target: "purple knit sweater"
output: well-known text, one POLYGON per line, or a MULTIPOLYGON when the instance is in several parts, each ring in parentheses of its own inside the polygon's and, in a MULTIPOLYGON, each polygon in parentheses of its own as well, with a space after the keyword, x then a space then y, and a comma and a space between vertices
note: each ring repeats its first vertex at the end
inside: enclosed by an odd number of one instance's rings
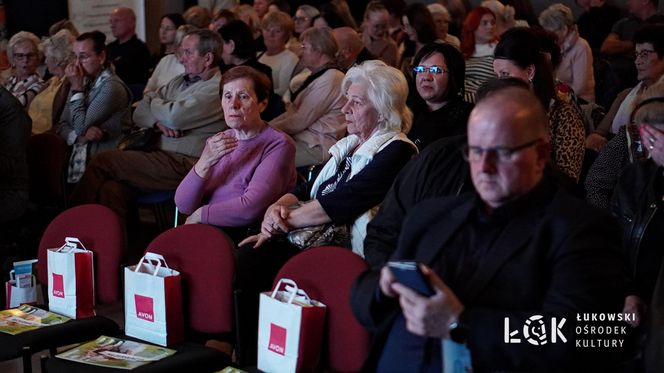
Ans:
MULTIPOLYGON (((256 137, 246 140, 239 140, 237 148, 223 157, 213 167, 206 179, 201 178, 193 168, 178 186, 175 197, 176 204, 181 212, 190 214, 203 205, 201 216, 202 223, 225 227, 233 227, 246 226, 261 220, 267 207, 283 195, 292 190, 296 182, 296 172, 294 163, 295 151, 294 143, 289 136, 280 131, 268 126, 256 137)), ((234 136, 234 130, 230 129, 224 132, 228 135, 234 136)))

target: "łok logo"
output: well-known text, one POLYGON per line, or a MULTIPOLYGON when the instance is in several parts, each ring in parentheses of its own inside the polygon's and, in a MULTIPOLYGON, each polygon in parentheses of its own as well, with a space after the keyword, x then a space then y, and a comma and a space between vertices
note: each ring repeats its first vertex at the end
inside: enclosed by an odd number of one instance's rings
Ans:
POLYGON ((136 317, 150 322, 154 322, 153 302, 153 298, 135 294, 134 296, 135 300, 136 310, 136 317))
POLYGON ((285 355, 286 339, 287 333, 286 329, 272 323, 270 325, 270 333, 268 349, 269 350, 281 355, 285 355))
POLYGON ((55 297, 64 298, 64 285, 63 276, 60 274, 52 273, 52 284, 53 282, 52 295, 55 297))
MULTIPOLYGON (((525 321, 522 329, 522 333, 527 342, 533 345, 546 345, 550 339, 550 343, 557 343, 559 340, 566 344, 567 340, 561 330, 567 320, 564 318, 559 319, 552 317, 548 334, 547 331, 547 325, 544 321, 544 317, 540 315, 533 315, 525 321)), ((510 321, 508 317, 504 317, 504 343, 521 343, 521 338, 516 338, 519 334, 519 330, 510 330, 510 321)))

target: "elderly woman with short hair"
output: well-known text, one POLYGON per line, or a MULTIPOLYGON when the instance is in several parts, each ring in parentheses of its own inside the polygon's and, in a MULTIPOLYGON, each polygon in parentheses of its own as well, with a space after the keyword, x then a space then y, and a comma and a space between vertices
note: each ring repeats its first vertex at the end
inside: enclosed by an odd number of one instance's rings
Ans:
POLYGON ((36 95, 46 88, 47 85, 36 71, 39 66, 42 59, 42 53, 39 48, 40 40, 37 36, 29 32, 21 31, 12 36, 9 41, 7 49, 9 61, 13 67, 12 75, 4 85, 6 89, 16 97, 21 103, 23 107, 27 108, 36 95))
POLYGON ((295 186, 296 174, 294 163, 295 147, 289 136, 280 131, 270 127, 261 118, 261 112, 266 108, 271 86, 268 76, 248 66, 237 66, 223 74, 221 82, 221 103, 229 129, 209 137, 199 160, 177 188, 174 200, 182 213, 189 214, 186 224, 201 223, 223 227, 230 236, 238 240, 246 237, 246 228, 259 223, 267 207, 295 186))
POLYGON ((277 95, 281 96, 288 90, 291 77, 299 59, 296 54, 286 48, 286 44, 290 38, 293 30, 293 22, 291 18, 288 14, 281 11, 267 13, 261 23, 263 39, 267 50, 259 57, 258 61, 271 67, 272 71, 273 90, 277 95))
POLYGON ((297 148, 296 159, 296 167, 307 166, 324 162, 328 158, 327 153, 330 147, 345 135, 346 129, 341 109, 345 102, 345 98, 341 94, 341 82, 344 76, 335 63, 338 46, 331 29, 327 27, 319 28, 313 28, 306 30, 301 36, 301 61, 312 73, 296 91, 291 93, 290 97, 291 103, 284 113, 270 121, 270 125, 289 134, 295 139, 297 148))
POLYGON ((562 60, 556 70, 556 78, 562 82, 567 84, 573 89, 577 96, 588 102, 595 102, 595 85, 593 69, 593 60, 592 51, 587 41, 579 36, 574 15, 570 8, 562 4, 553 4, 543 11, 539 17, 539 21, 543 28, 555 34, 560 48, 562 60))
POLYGON ((75 38, 68 30, 64 29, 59 31, 54 35, 45 39, 42 43, 42 49, 44 52, 46 64, 49 72, 53 75, 47 82, 47 86, 44 90, 34 97, 29 107, 28 112, 32 120, 32 133, 37 134, 49 131, 56 126, 60 119, 62 113, 65 106, 70 87, 70 83, 65 77, 65 68, 73 59, 73 46, 75 38))
MULTIPOLYGON (((268 208, 261 225, 261 232, 241 242, 236 269, 237 278, 236 284, 242 291, 242 312, 246 322, 253 321, 253 329, 257 319, 258 293, 269 289, 280 266, 307 246, 291 244, 300 241, 291 240, 297 229, 319 225, 333 228, 335 236, 326 242, 318 242, 317 245, 333 244, 340 245, 350 232, 350 243, 345 243, 356 253, 362 256, 367 223, 372 219, 398 172, 416 152, 416 147, 405 135, 411 125, 412 114, 406 105, 408 87, 405 77, 399 71, 381 61, 371 60, 351 68, 347 73, 341 85, 343 94, 348 98, 342 109, 349 135, 336 143, 329 151, 332 156, 315 180, 308 202, 302 202, 293 194, 286 194, 268 208), (291 236, 288 240, 284 239, 286 232, 291 236)), ((256 333, 247 328, 247 336, 253 338, 254 344, 256 333)))

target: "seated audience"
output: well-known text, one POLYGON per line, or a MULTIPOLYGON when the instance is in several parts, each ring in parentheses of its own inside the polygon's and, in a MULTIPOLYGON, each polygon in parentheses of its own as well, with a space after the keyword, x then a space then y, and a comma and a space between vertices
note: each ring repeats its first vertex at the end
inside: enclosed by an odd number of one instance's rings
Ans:
POLYGON ((450 15, 447 9, 441 4, 437 3, 427 4, 427 7, 431 13, 435 23, 437 32, 437 38, 443 41, 456 47, 457 49, 460 48, 460 40, 456 36, 449 34, 449 25, 451 20, 450 15))
MULTIPOLYGON (((380 268, 385 265, 391 255, 395 252, 403 221, 410 210, 421 201, 432 198, 458 195, 474 189, 469 174, 468 163, 463 159, 461 149, 467 142, 465 134, 444 138, 433 142, 407 164, 397 176, 391 188, 388 192, 377 214, 367 226, 367 234, 364 244, 365 259, 372 268, 380 268)), ((507 78, 499 79, 493 78, 481 86, 477 93, 478 101, 495 92, 510 87, 529 88, 528 84, 519 78, 507 78)))
POLYGON ((604 0, 575 0, 575 3, 584 10, 577 18, 577 26, 580 37, 586 40, 590 46, 594 57, 599 57, 602 43, 610 33, 613 26, 620 18, 620 9, 608 3, 604 0))
POLYGON ((47 87, 34 98, 28 109, 28 112, 32 120, 32 133, 37 134, 49 131, 57 126, 59 122, 68 97, 71 84, 69 80, 65 78, 65 67, 76 57, 73 53, 73 46, 75 38, 68 30, 64 29, 59 31, 54 35, 45 39, 42 43, 42 49, 45 56, 45 60, 49 73, 53 75, 47 82, 47 87))
POLYGON ((476 192, 459 196, 431 199, 414 207, 404 222, 397 251, 390 260, 416 260, 435 294, 425 297, 398 281, 387 266, 366 271, 356 281, 351 297, 353 311, 360 322, 375 334, 376 339, 364 369, 369 371, 442 371, 441 338, 464 334, 474 371, 568 371, 594 368, 602 370, 614 363, 608 359, 584 361, 585 351, 574 348, 574 321, 578 312, 620 312, 624 292, 624 274, 618 250, 619 229, 611 217, 582 203, 557 186, 546 171, 550 152, 548 121, 546 111, 535 95, 526 88, 511 87, 491 94, 480 100, 471 114, 468 125, 468 141, 464 151, 476 192), (569 321, 560 327, 560 332, 568 338, 568 342, 539 346, 504 343, 505 317, 516 331, 532 315, 543 315, 545 325, 551 325, 552 317, 569 321))
POLYGON ((222 41, 218 34, 205 28, 190 31, 183 39, 181 45, 181 55, 185 71, 159 90, 146 94, 136 107, 133 117, 135 124, 141 127, 159 129, 161 133, 154 150, 149 151, 115 150, 102 153, 95 157, 89 165, 79 184, 72 192, 71 198, 72 204, 98 203, 108 206, 122 218, 126 216, 130 200, 139 192, 149 192, 175 190, 200 156, 208 137, 225 129, 222 110, 219 104, 219 87, 221 76, 218 65, 221 55, 222 41))
POLYGON ((205 7, 197 5, 188 7, 183 14, 186 23, 200 29, 203 28, 208 28, 211 21, 211 17, 210 10, 205 7))
MULTIPOLYGON (((169 82, 177 76, 184 73, 184 67, 180 60, 180 52, 176 49, 175 53, 168 54, 159 61, 145 87, 144 94, 155 91, 169 82)), ((184 36, 190 31, 196 29, 194 26, 185 24, 179 27, 176 32, 175 43, 179 46, 184 36)))
POLYGON ((179 27, 185 24, 185 21, 181 14, 177 13, 164 14, 160 21, 160 25, 158 34, 160 43, 160 49, 158 53, 152 56, 152 66, 156 65, 162 58, 168 55, 176 54, 179 45, 176 34, 179 27))
POLYGON ((237 19, 236 14, 231 11, 227 9, 222 9, 213 15, 212 20, 208 27, 211 30, 217 32, 224 25, 229 22, 237 19))
POLYGON ((111 149, 115 149, 121 138, 123 129, 129 128, 131 124, 131 93, 126 85, 114 72, 107 57, 104 34, 98 31, 81 34, 76 40, 72 49, 77 59, 65 67, 65 75, 70 84, 70 94, 62 114, 57 130, 58 134, 73 148, 69 163, 68 183, 77 183, 82 176, 86 166, 97 154, 111 149))
POLYGON ((388 36, 388 20, 389 14, 386 8, 378 1, 372 1, 367 4, 362 25, 362 42, 368 51, 379 59, 391 66, 397 66, 398 60, 398 48, 395 42, 388 36))
MULTIPOLYGON (((261 225, 261 233, 248 238, 241 243, 236 270, 238 288, 242 290, 247 312, 241 311, 251 323, 245 331, 255 342, 258 306, 258 292, 270 289, 275 275, 282 264, 303 249, 287 241, 283 235, 299 228, 316 229, 316 225, 324 225, 335 232, 328 242, 349 247, 359 255, 363 255, 363 242, 367 222, 371 219, 399 170, 416 152, 416 147, 407 138, 404 133, 410 126, 412 115, 406 104, 408 88, 406 80, 398 70, 380 61, 368 61, 350 69, 343 80, 342 89, 347 100, 342 109, 348 124, 348 136, 338 141, 329 151, 332 156, 316 179, 307 202, 292 194, 286 194, 268 208, 261 225)), ((308 45, 307 36, 305 31, 304 45, 308 45)))
POLYGON ((399 66, 406 76, 411 76, 411 70, 413 66, 412 61, 414 56, 423 46, 432 42, 439 41, 437 36, 436 27, 432 16, 427 7, 420 3, 413 3, 406 8, 405 13, 402 18, 403 28, 408 38, 404 42, 405 48, 403 52, 399 66))
POLYGON ((480 6, 490 9, 496 17, 496 33, 500 36, 506 31, 514 27, 528 27, 528 23, 523 21, 515 21, 515 14, 516 12, 514 7, 510 5, 504 5, 509 3, 508 1, 504 4, 497 0, 487 0, 481 2, 480 6))
POLYGON ((254 40, 255 48, 258 51, 264 51, 265 47, 261 31, 260 24, 261 21, 253 7, 247 4, 241 4, 234 8, 233 12, 234 11, 238 19, 248 25, 252 33, 252 36, 254 40))
POLYGON ((631 87, 637 82, 636 75, 632 61, 635 46, 633 39, 636 31, 646 23, 660 23, 664 22, 664 16, 657 11, 659 0, 645 0, 640 2, 634 1, 627 1, 626 6, 629 16, 621 19, 613 25, 610 32, 601 45, 600 50, 601 54, 608 57, 611 68, 618 80, 617 85, 618 92, 626 88, 631 87))
POLYGON ((540 23, 544 29, 553 33, 556 35, 562 58, 560 63, 557 67, 555 73, 557 79, 569 85, 573 90, 577 96, 590 103, 595 101, 595 84, 593 68, 593 60, 592 51, 587 41, 580 37, 575 23, 575 19, 571 9, 562 4, 557 3, 550 6, 541 13, 539 19, 540 23))
POLYGON ((253 8, 256 13, 257 17, 258 15, 259 20, 262 20, 269 10, 269 1, 267 0, 253 0, 253 8))
POLYGON ((58 32, 63 29, 69 31, 76 39, 80 34, 79 32, 72 22, 68 19, 62 19, 49 27, 49 36, 54 36, 58 32))
POLYGON ((267 207, 295 186, 296 176, 294 163, 295 147, 289 136, 269 126, 261 119, 260 114, 266 107, 270 91, 270 82, 267 76, 247 66, 237 66, 223 74, 221 82, 221 103, 229 129, 209 137, 199 160, 177 188, 175 201, 181 212, 190 215, 186 220, 187 224, 203 223, 224 227, 231 237, 244 238, 247 233, 246 228, 258 224, 267 207), (236 228, 245 228, 244 232, 236 228))
POLYGON ((394 40, 397 45, 397 47, 401 49, 407 36, 403 28, 402 19, 408 4, 403 0, 379 0, 388 11, 388 34, 392 40, 394 40))
MULTIPOLYGON (((258 61, 256 56, 255 41, 252 36, 251 29, 243 22, 239 20, 234 20, 226 24, 219 29, 223 44, 222 53, 222 60, 220 64, 222 74, 232 67, 241 65, 251 67, 265 74, 270 80, 271 86, 273 85, 272 78, 272 70, 269 66, 258 61)), ((284 105, 280 97, 271 89, 270 96, 268 100, 268 107, 262 112, 261 117, 268 121, 276 117, 285 111, 284 105)))
POLYGON ((415 76, 415 91, 411 91, 409 97, 409 106, 415 114, 412 130, 407 135, 421 150, 434 141, 446 137, 465 134, 468 117, 473 105, 463 101, 462 92, 464 79, 465 63, 462 55, 455 47, 449 44, 432 43, 423 47, 417 54, 414 59, 413 75, 415 76))
POLYGON ((475 94, 478 88, 485 82, 494 76, 493 69, 494 50, 498 42, 498 35, 496 29, 496 18, 490 9, 482 7, 477 7, 470 11, 464 20, 461 38, 461 51, 466 61, 466 67, 464 87, 464 99, 468 102, 475 103, 475 94))
POLYGON ((305 4, 298 7, 293 18, 294 26, 294 30, 293 35, 286 46, 297 55, 300 51, 300 47, 299 38, 302 33, 307 29, 313 26, 313 19, 320 14, 319 10, 313 6, 305 4))
POLYGON ((610 198, 620 172, 630 161, 627 146, 628 145, 625 126, 631 123, 632 113, 634 109, 641 100, 642 95, 647 94, 650 88, 659 82, 664 81, 664 25, 646 25, 635 33, 634 38, 636 50, 634 63, 637 67, 639 83, 633 88, 620 93, 595 132, 586 139, 586 147, 600 151, 589 171, 585 183, 587 201, 598 207, 608 209, 610 198), (606 137, 612 136, 613 133, 617 133, 607 142, 606 137))
POLYGON ((367 60, 373 60, 377 59, 374 55, 369 52, 362 42, 359 34, 353 29, 349 27, 341 27, 333 30, 334 37, 339 46, 339 50, 337 53, 336 63, 342 70, 346 71, 355 64, 359 64, 367 60))
POLYGON ((40 41, 37 36, 29 32, 21 31, 11 37, 7 46, 7 54, 9 61, 13 68, 9 79, 4 83, 4 87, 17 98, 24 108, 28 108, 31 102, 37 94, 46 88, 46 84, 37 72, 42 56, 39 47, 40 41))
POLYGON ((344 75, 334 63, 338 49, 338 45, 330 28, 310 28, 301 35, 301 61, 312 73, 304 82, 297 91, 291 93, 291 103, 287 108, 286 112, 270 121, 270 125, 291 135, 296 143, 296 159, 295 163, 297 167, 322 163, 327 160, 329 148, 345 135, 346 129, 341 108, 345 103, 345 99, 341 93, 341 83, 344 75))
MULTIPOLYGON (((6 224, 22 217, 28 206, 28 166, 26 156, 27 143, 30 136, 31 121, 19 100, 3 87, 0 87, 0 175, 0 208, 2 212, 0 216, 0 223, 3 228, 0 232, 5 232, 6 224)), ((4 258, 4 252, 0 257, 4 258)))
POLYGON ((107 48, 108 52, 108 60, 114 64, 115 72, 127 85, 144 85, 148 81, 151 64, 150 53, 145 43, 137 38, 136 33, 136 17, 132 9, 124 7, 120 7, 113 10, 110 17, 110 25, 111 31, 116 40, 108 44, 107 48))
POLYGON ((264 17, 262 23, 262 32, 266 48, 265 52, 261 54, 258 60, 259 62, 269 66, 272 70, 273 92, 281 96, 288 90, 288 86, 295 67, 299 60, 296 54, 286 48, 286 43, 290 39, 293 28, 293 23, 291 17, 287 14, 283 12, 271 12, 264 17))
POLYGON ((550 160, 555 167, 576 182, 580 175, 584 152, 585 129, 580 113, 570 104, 556 97, 554 87, 554 81, 549 63, 541 50, 539 41, 533 32, 526 28, 514 28, 507 31, 502 37, 495 49, 495 58, 492 64, 497 77, 516 77, 528 82, 543 106, 547 109, 550 122, 551 155, 550 160))
MULTIPOLYGON (((663 257, 661 247, 662 237, 661 228, 664 217, 660 209, 664 195, 662 166, 664 166, 664 83, 659 83, 652 87, 635 108, 634 121, 638 128, 646 156, 641 159, 635 159, 621 171, 611 198, 610 209, 613 214, 623 226, 623 257, 630 272, 631 282, 630 295, 626 298, 624 312, 634 313, 638 316, 631 326, 637 326, 647 319, 647 309, 652 299, 656 280, 659 275, 663 257)), ((638 146, 632 143, 630 147, 638 146)))

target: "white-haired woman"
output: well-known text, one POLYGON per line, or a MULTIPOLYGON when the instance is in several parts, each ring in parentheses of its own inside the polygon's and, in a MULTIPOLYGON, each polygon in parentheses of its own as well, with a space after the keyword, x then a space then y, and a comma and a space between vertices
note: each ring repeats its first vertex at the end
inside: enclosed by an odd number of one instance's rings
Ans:
POLYGON ((71 84, 65 77, 65 67, 74 59, 72 50, 75 38, 75 35, 65 29, 59 31, 54 35, 46 39, 42 43, 42 49, 45 56, 45 60, 48 70, 53 76, 48 80, 46 88, 34 97, 29 107, 28 112, 32 120, 32 134, 38 134, 51 130, 59 121, 65 105, 71 84))
POLYGON ((37 69, 42 59, 42 52, 39 50, 40 40, 35 34, 29 32, 21 31, 12 36, 9 41, 7 50, 9 61, 13 68, 12 75, 5 84, 5 88, 17 98, 25 108, 29 107, 30 103, 38 93, 45 89, 47 85, 39 75, 37 69))
POLYGON ((580 37, 577 29, 574 15, 569 7, 558 3, 550 6, 541 13, 539 17, 539 21, 543 28, 555 34, 556 34, 561 54, 561 62, 556 70, 556 78, 562 82, 567 84, 573 89, 577 96, 588 102, 595 102, 595 85, 593 69, 593 60, 592 51, 587 41, 580 37))
MULTIPOLYGON (((348 100, 342 109, 348 129, 348 136, 338 141, 329 151, 331 158, 321 171, 315 181, 308 201, 302 202, 295 194, 286 194, 268 208, 261 225, 261 233, 241 241, 236 270, 237 277, 236 284, 242 291, 243 313, 256 313, 259 292, 269 289, 278 270, 288 259, 300 252, 303 247, 293 244, 293 230, 321 225, 339 234, 347 227, 353 252, 363 256, 363 243, 367 224, 373 216, 400 169, 416 152, 416 147, 405 135, 411 125, 412 114, 406 105, 408 86, 406 79, 400 71, 378 60, 371 60, 354 67, 348 71, 342 82, 342 91, 348 100)), ((341 245, 345 233, 329 241, 317 243, 341 245)), ((257 315, 248 315, 247 319, 256 319, 257 315)))

